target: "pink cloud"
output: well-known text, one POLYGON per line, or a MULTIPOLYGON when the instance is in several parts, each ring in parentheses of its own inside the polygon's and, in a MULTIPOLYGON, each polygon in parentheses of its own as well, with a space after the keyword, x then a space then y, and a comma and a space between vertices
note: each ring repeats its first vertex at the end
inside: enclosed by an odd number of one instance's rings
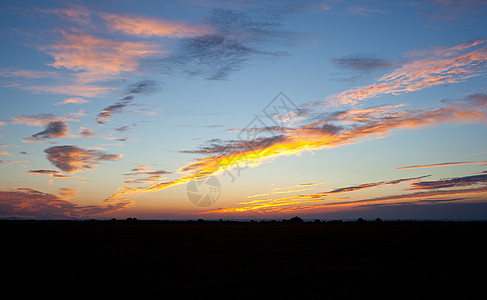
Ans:
POLYGON ((94 170, 101 161, 113 161, 122 158, 122 154, 108 154, 100 151, 83 149, 75 146, 54 146, 43 151, 48 155, 48 160, 54 165, 66 173, 73 173, 85 170, 94 170))
POLYGON ((168 37, 178 37, 178 38, 211 33, 212 30, 208 28, 199 26, 191 26, 182 22, 177 22, 146 17, 135 17, 123 16, 112 14, 102 14, 102 18, 106 21, 111 29, 132 35, 147 37, 151 36, 168 37))
POLYGON ((76 72, 78 83, 86 83, 98 81, 103 81, 117 77, 124 73, 137 72, 139 67, 139 59, 163 53, 159 44, 144 42, 118 41, 102 38, 87 34, 79 30, 74 30, 69 31, 61 30, 62 39, 57 43, 41 48, 54 58, 54 62, 49 65, 59 69, 64 68, 76 72))
POLYGON ((373 84, 348 90, 328 97, 327 101, 334 105, 342 105, 353 104, 367 99, 389 94, 397 95, 403 93, 415 91, 442 84, 454 83, 459 82, 471 77, 479 76, 485 72, 485 65, 484 63, 487 59, 487 49, 485 40, 481 40, 463 44, 453 47, 431 52, 429 57, 415 61, 406 63, 391 73, 381 77, 373 84), (471 52, 461 53, 468 49, 471 52), (474 50, 470 49, 478 48, 474 50))
MULTIPOLYGON (((0 191, 0 217, 18 217, 44 219, 84 218, 95 215, 109 213, 127 208, 134 203, 130 201, 124 201, 112 202, 106 201, 106 205, 81 205, 68 201, 57 195, 44 192, 28 188, 20 188, 10 191, 0 191)), ((63 197, 74 196, 77 190, 64 188, 61 191, 63 197)))

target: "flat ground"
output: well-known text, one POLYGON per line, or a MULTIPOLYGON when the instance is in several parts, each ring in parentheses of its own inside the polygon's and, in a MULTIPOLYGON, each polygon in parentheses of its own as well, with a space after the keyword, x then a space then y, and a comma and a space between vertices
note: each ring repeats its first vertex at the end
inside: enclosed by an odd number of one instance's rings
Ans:
POLYGON ((231 299, 235 298, 334 299, 341 298, 354 299, 375 297, 404 298, 455 296, 466 298, 478 291, 484 295, 486 257, 484 244, 487 222, 390 222, 294 224, 204 222, 200 223, 165 222, 53 221, 0 221, 2 257, 2 272, 8 279, 2 281, 2 293, 7 296, 11 290, 17 295, 54 296, 66 297, 79 296, 146 296, 165 298, 175 292, 180 298, 207 297, 231 299))

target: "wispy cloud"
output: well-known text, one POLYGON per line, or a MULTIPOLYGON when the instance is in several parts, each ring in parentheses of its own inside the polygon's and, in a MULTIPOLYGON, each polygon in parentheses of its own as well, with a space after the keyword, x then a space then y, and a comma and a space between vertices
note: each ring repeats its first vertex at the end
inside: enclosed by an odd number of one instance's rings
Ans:
POLYGON ((403 167, 395 168, 394 170, 414 169, 419 168, 431 168, 438 167, 457 166, 462 165, 481 164, 487 164, 487 161, 470 161, 468 162, 449 162, 433 164, 423 165, 419 165, 403 167))
POLYGON ((66 187, 64 187, 59 189, 60 190, 59 194, 63 197, 64 200, 68 200, 79 196, 79 190, 78 190, 74 188, 66 187))
POLYGON ((253 57, 288 55, 280 51, 274 51, 264 50, 262 46, 272 41, 279 41, 286 37, 286 33, 279 30, 280 26, 279 19, 294 9, 285 5, 279 7, 265 6, 258 9, 253 8, 243 9, 214 9, 211 15, 206 22, 212 32, 206 34, 182 38, 176 53, 161 61, 163 67, 170 70, 181 70, 189 74, 203 77, 209 80, 225 80, 233 73, 241 69, 245 62, 253 57))
POLYGON ((64 68, 76 72, 77 82, 86 84, 91 82, 104 81, 115 78, 125 73, 130 73, 138 71, 139 61, 142 58, 163 53, 158 44, 147 42, 118 41, 94 36, 77 29, 69 30, 61 30, 62 39, 55 43, 41 48, 54 58, 54 62, 49 65, 59 69, 64 68))
POLYGON ((129 176, 134 175, 162 175, 168 174, 172 173, 164 170, 161 170, 151 171, 147 165, 140 165, 137 167, 132 169, 130 173, 122 174, 125 175, 129 176))
POLYGON ((340 58, 334 58, 330 61, 334 64, 339 67, 362 72, 367 72, 375 70, 380 69, 390 68, 398 65, 398 62, 390 61, 380 58, 371 57, 363 56, 347 56, 340 58))
POLYGON ((0 191, 0 217, 21 217, 41 219, 55 219, 78 218, 86 218, 94 215, 110 213, 124 209, 132 205, 131 201, 122 200, 115 202, 105 201, 106 205, 81 205, 65 200, 68 196, 72 197, 75 190, 71 189, 63 188, 60 196, 29 188, 20 188, 10 191, 0 191))
POLYGON ((56 15, 61 18, 68 21, 78 23, 81 25, 87 25, 90 21, 90 17, 92 13, 89 9, 84 6, 72 4, 68 5, 70 6, 64 8, 48 9, 37 9, 41 12, 47 14, 52 14, 56 15))
POLYGON ((296 186, 314 186, 318 185, 325 184, 328 182, 326 181, 319 181, 321 182, 311 183, 305 183, 299 184, 296 186))
POLYGON ((102 125, 106 122, 112 117, 114 113, 117 113, 121 111, 135 99, 135 95, 142 94, 148 95, 153 93, 159 90, 160 85, 156 81, 150 80, 144 80, 134 84, 130 86, 124 97, 115 103, 107 107, 101 112, 97 115, 97 123, 102 125))
MULTIPOLYGON (((220 208, 208 210, 200 213, 203 214, 224 214, 228 213, 232 214, 253 213, 274 213, 278 212, 280 213, 313 210, 318 212, 322 209, 335 208, 341 209, 346 208, 383 205, 413 204, 417 203, 422 204, 432 204, 444 202, 470 201, 477 201, 477 197, 487 193, 487 187, 480 187, 471 189, 441 190, 424 191, 404 194, 390 195, 381 197, 353 200, 349 197, 336 198, 323 195, 316 197, 312 195, 301 195, 276 199, 262 199, 239 203, 234 207, 220 208), (458 196, 465 196, 468 198, 460 197, 458 196)), ((482 201, 487 201, 487 198, 482 201)))
POLYGON ((175 37, 179 38, 211 33, 212 29, 204 26, 192 26, 186 23, 146 17, 136 16, 124 16, 112 14, 102 14, 101 16, 108 24, 112 30, 120 31, 126 34, 145 37, 155 36, 162 37, 175 37))
POLYGON ((334 105, 341 105, 354 104, 361 101, 387 94, 397 95, 402 93, 415 91, 442 84, 446 84, 459 82, 471 77, 479 76, 485 72, 485 65, 484 63, 487 59, 487 49, 485 40, 480 40, 431 52, 424 52, 429 56, 423 59, 406 63, 391 73, 381 77, 373 84, 367 86, 355 88, 344 92, 332 95, 327 98, 327 102, 334 105))
MULTIPOLYGON (((283 132, 270 137, 260 137, 249 140, 244 140, 216 143, 201 149, 200 153, 209 155, 209 157, 199 159, 183 167, 179 171, 183 176, 178 179, 142 188, 123 187, 112 197, 117 197, 126 193, 161 190, 171 186, 183 184, 195 177, 200 178, 213 174, 218 174, 230 168, 243 164, 253 167, 259 165, 262 161, 282 156, 295 155, 305 151, 310 151, 359 142, 367 138, 380 137, 390 134, 393 130, 404 129, 412 129, 450 122, 487 122, 485 111, 487 107, 487 96, 477 95, 476 96, 466 97, 461 104, 442 107, 434 109, 398 111, 396 106, 386 108, 378 107, 366 109, 368 118, 359 117, 353 109, 324 115, 322 119, 296 128, 282 128, 283 132)), ((364 109, 360 109, 360 113, 364 113, 364 109)))
POLYGON ((350 6, 348 9, 349 12, 356 15, 367 16, 374 14, 386 14, 386 11, 377 9, 368 8, 360 6, 354 5, 355 6, 350 6))
POLYGON ((40 115, 24 116, 16 116, 10 117, 13 119, 12 123, 17 124, 25 124, 29 126, 44 126, 45 128, 43 131, 33 134, 31 138, 25 139, 24 138, 24 142, 43 142, 47 139, 63 137, 67 136, 69 128, 65 121, 76 121, 78 120, 67 117, 64 118, 58 117, 53 114, 38 114, 40 115))
POLYGON ((446 188, 452 188, 469 186, 479 184, 487 184, 487 174, 482 174, 480 175, 476 175, 461 177, 451 178, 447 179, 443 179, 432 181, 425 181, 412 183, 411 190, 424 190, 446 188))
POLYGON ((99 85, 79 83, 74 83, 67 85, 63 84, 41 85, 18 85, 17 87, 21 89, 37 93, 51 94, 55 94, 73 96, 92 97, 96 97, 100 96, 105 95, 109 92, 116 89, 112 87, 99 85))
POLYGON ((66 146, 59 146, 51 147, 43 151, 47 154, 47 159, 54 165, 61 170, 67 173, 73 173, 85 170, 94 170, 101 161, 111 161, 121 159, 123 154, 109 154, 95 150, 89 150, 73 146, 64 145, 66 146))
POLYGON ((13 69, 15 70, 9 69, 0 69, 0 77, 18 77, 30 79, 51 78, 60 78, 61 74, 59 72, 55 71, 37 71, 33 70, 13 69))
POLYGON ((89 103, 89 101, 84 99, 80 97, 72 97, 56 103, 55 105, 66 104, 80 104, 89 103))
POLYGON ((132 169, 130 173, 123 174, 123 175, 128 176, 130 176, 149 175, 149 176, 142 178, 128 178, 124 180, 124 183, 133 184, 143 184, 161 182, 161 181, 166 179, 167 178, 160 175, 172 174, 171 173, 173 172, 169 172, 164 170, 160 170, 150 171, 149 166, 141 164, 141 165, 136 166, 138 167, 132 169))
POLYGON ((11 119, 12 119, 11 123, 16 124, 24 124, 30 126, 45 126, 52 122, 63 121, 75 121, 77 120, 72 118, 66 117, 68 118, 62 118, 58 117, 53 114, 39 114, 37 115, 12 116, 11 119))
POLYGON ((32 175, 47 175, 51 177, 60 178, 66 178, 73 177, 68 175, 63 175, 61 171, 57 170, 31 170, 27 172, 32 175))

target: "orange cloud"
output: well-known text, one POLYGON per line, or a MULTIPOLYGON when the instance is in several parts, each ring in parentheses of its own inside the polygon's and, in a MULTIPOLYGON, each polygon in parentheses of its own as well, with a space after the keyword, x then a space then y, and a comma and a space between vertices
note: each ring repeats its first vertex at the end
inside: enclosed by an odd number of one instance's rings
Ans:
POLYGON ((397 95, 402 93, 415 91, 437 85, 459 82, 471 77, 479 76, 485 72, 485 65, 484 63, 487 59, 487 52, 486 41, 480 40, 469 43, 462 44, 454 47, 431 53, 434 57, 429 57, 405 64, 391 73, 380 78, 373 84, 367 86, 355 88, 344 92, 329 96, 326 101, 334 105, 343 105, 354 104, 363 100, 380 96, 386 94, 390 94, 397 95), (479 48, 466 53, 460 54, 463 51, 475 47, 479 48))
POLYGON ((12 154, 10 152, 6 151, 0 151, 0 155, 5 155, 12 156, 12 154))
POLYGON ((68 200, 77 197, 79 192, 77 189, 66 187, 65 187, 58 189, 60 190, 59 194, 63 197, 64 200, 68 200))
MULTIPOLYGON (((273 213, 278 212, 283 213, 310 210, 317 210, 325 208, 335 208, 358 207, 372 205, 394 205, 408 203, 428 203, 432 204, 440 202, 447 202, 465 201, 470 198, 452 198, 463 195, 468 197, 470 195, 476 196, 487 193, 487 187, 480 188, 453 190, 443 190, 394 195, 374 198, 357 200, 337 201, 349 199, 349 197, 337 198, 322 198, 314 199, 305 195, 302 196, 300 201, 298 196, 276 199, 264 199, 241 203, 237 203, 238 207, 221 208, 200 212, 200 214, 219 214, 226 213, 237 214, 253 212, 262 213, 273 213)), ((477 199, 473 198, 470 200, 474 201, 477 199)))
POLYGON ((191 26, 184 23, 145 17, 133 17, 110 14, 102 14, 102 18, 106 21, 111 29, 122 32, 126 34, 141 36, 146 37, 152 36, 167 37, 176 37, 178 38, 210 33, 212 30, 208 28, 191 26))
POLYGON ((140 42, 118 41, 96 37, 85 33, 79 30, 74 30, 69 31, 61 30, 62 40, 55 44, 42 48, 56 60, 49 65, 59 69, 63 68, 77 72, 78 83, 87 83, 97 81, 104 81, 116 77, 123 73, 138 71, 139 63, 139 59, 157 54, 163 53, 159 45, 147 42, 140 42))
POLYGON ((186 183, 193 178, 203 178, 209 175, 219 174, 230 168, 244 164, 253 167, 257 166, 263 161, 281 156, 298 155, 304 151, 318 150, 329 147, 334 147, 357 142, 366 138, 384 136, 397 129, 410 129, 450 122, 486 122, 487 118, 483 110, 487 107, 487 96, 477 95, 468 98, 469 102, 463 105, 455 105, 429 110, 417 110, 401 111, 390 114, 383 111, 383 107, 376 108, 376 117, 368 120, 361 120, 348 125, 341 123, 342 119, 339 114, 324 119, 295 129, 283 128, 283 133, 275 136, 252 139, 247 141, 231 141, 226 145, 215 145, 202 149, 201 153, 208 153, 212 156, 200 159, 183 167, 179 171, 183 176, 175 180, 156 184, 143 188, 135 188, 128 186, 121 188, 112 197, 118 197, 124 194, 142 191, 155 191, 186 183), (332 122, 338 122, 335 126, 332 122))
POLYGON ((436 167, 455 166, 461 165, 480 164, 487 164, 487 161, 471 161, 469 162, 450 162, 434 164, 424 165, 409 166, 405 167, 394 168, 394 170, 414 169, 419 168, 431 168, 436 167))
MULTIPOLYGON (((103 95, 115 89, 112 87, 100 86, 96 85, 86 84, 81 82, 76 84, 64 85, 24 85, 16 86, 22 89, 38 93, 56 94, 65 95, 70 95, 86 97, 95 97, 103 95)), ((90 76, 86 74, 82 76, 90 76)), ((95 77, 99 79, 101 77, 95 77)))
POLYGON ((68 98, 62 101, 56 103, 55 105, 64 104, 81 104, 88 103, 90 102, 82 98, 78 97, 71 97, 73 98, 68 98))

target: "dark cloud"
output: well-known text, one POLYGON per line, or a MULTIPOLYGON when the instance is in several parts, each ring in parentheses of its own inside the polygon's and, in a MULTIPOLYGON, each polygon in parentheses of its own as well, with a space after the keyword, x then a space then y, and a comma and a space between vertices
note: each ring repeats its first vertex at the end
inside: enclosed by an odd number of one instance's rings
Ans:
POLYGON ((88 138, 96 136, 96 135, 92 130, 88 128, 82 128, 84 127, 80 128, 79 135, 85 138, 88 138))
POLYGON ((101 162, 106 160, 111 161, 120 159, 123 154, 107 154, 100 151, 83 149, 75 146, 66 146, 57 146, 49 148, 43 151, 47 154, 48 160, 54 165, 63 171, 68 173, 72 173, 85 170, 95 169, 95 166, 101 162))
POLYGON ((159 90, 160 85, 156 81, 150 80, 144 80, 129 86, 125 96, 121 99, 115 103, 107 107, 100 112, 97 117, 97 123, 102 125, 110 119, 113 115, 113 114, 121 112, 125 107, 132 103, 134 99, 134 95, 143 94, 147 95, 154 93, 159 90))
POLYGON ((482 184, 487 184, 487 174, 483 174, 481 175, 476 175, 446 179, 442 179, 434 181, 425 181, 412 183, 411 190, 425 190, 445 188, 460 187, 470 186, 481 183, 482 184))
POLYGON ((71 177, 73 176, 63 175, 61 171, 57 170, 31 170, 27 172, 32 175, 48 175, 51 177, 62 178, 71 177))
POLYGON ((149 170, 147 165, 140 165, 137 167, 132 169, 130 173, 124 174, 122 175, 129 176, 149 175, 149 176, 142 178, 129 178, 125 180, 124 179, 124 183, 140 184, 145 183, 155 183, 165 179, 165 177, 160 176, 173 173, 163 170, 157 170, 153 171, 149 170))
POLYGON ((377 69, 381 69, 393 67, 398 65, 399 63, 379 58, 368 57, 362 56, 345 56, 347 57, 337 58, 331 59, 331 62, 336 65, 343 68, 363 72, 367 72, 372 71, 377 69))
POLYGON ((274 144, 277 144, 285 139, 285 135, 277 135, 269 137, 259 137, 254 139, 248 140, 230 140, 226 141, 218 140, 210 140, 207 146, 203 146, 196 150, 185 150, 179 152, 183 153, 199 154, 212 155, 231 155, 236 156, 242 153, 253 151, 259 151, 274 144))
POLYGON ((241 69, 245 62, 253 57, 268 56, 267 57, 289 55, 285 52, 265 49, 265 45, 272 48, 274 42, 284 43, 289 34, 280 30, 281 25, 280 20, 282 16, 298 9, 300 5, 292 4, 285 1, 261 6, 242 9, 214 9, 211 15, 206 21, 208 27, 213 29, 211 34, 185 38, 180 41, 177 53, 161 61, 167 71, 180 70, 190 75, 201 76, 209 80, 225 80, 233 73, 241 69))
MULTIPOLYGON (((55 219, 78 218, 85 218, 93 215, 112 212, 126 208, 132 204, 130 201, 119 201, 111 203, 107 201, 107 205, 103 206, 97 205, 87 205, 83 206, 63 199, 60 196, 28 188, 19 188, 13 191, 0 191, 0 217, 19 217, 41 219, 55 219)), ((66 196, 73 196, 74 189, 64 188, 61 192, 66 196)))
POLYGON ((36 134, 32 135, 33 138, 38 139, 55 138, 67 136, 66 135, 69 130, 69 128, 64 121, 54 121, 48 123, 46 129, 36 134))
POLYGON ((121 126, 116 128, 115 127, 115 131, 120 132, 124 132, 130 129, 130 126, 121 126))
POLYGON ((404 182, 409 182, 413 181, 414 182, 426 177, 428 177, 431 175, 426 175, 422 176, 409 178, 398 179, 389 181, 383 181, 371 183, 365 183, 353 186, 344 187, 335 189, 330 191, 317 193, 306 195, 301 195, 298 197, 305 198, 319 198, 327 196, 333 194, 349 192, 360 190, 387 185, 395 185, 404 182))
POLYGON ((127 176, 132 175, 160 175, 171 174, 172 172, 167 171, 163 170, 159 170, 153 171, 149 170, 147 165, 140 165, 137 167, 132 169, 131 172, 132 173, 122 174, 127 176))
POLYGON ((64 122, 69 121, 76 121, 78 120, 67 117, 58 117, 51 113, 52 114, 42 114, 27 116, 15 116, 11 118, 13 119, 12 123, 17 124, 24 124, 30 126, 42 126, 46 128, 44 130, 35 134, 30 138, 24 139, 25 142, 46 142, 45 139, 57 138, 66 136, 69 130, 68 125, 64 122))

